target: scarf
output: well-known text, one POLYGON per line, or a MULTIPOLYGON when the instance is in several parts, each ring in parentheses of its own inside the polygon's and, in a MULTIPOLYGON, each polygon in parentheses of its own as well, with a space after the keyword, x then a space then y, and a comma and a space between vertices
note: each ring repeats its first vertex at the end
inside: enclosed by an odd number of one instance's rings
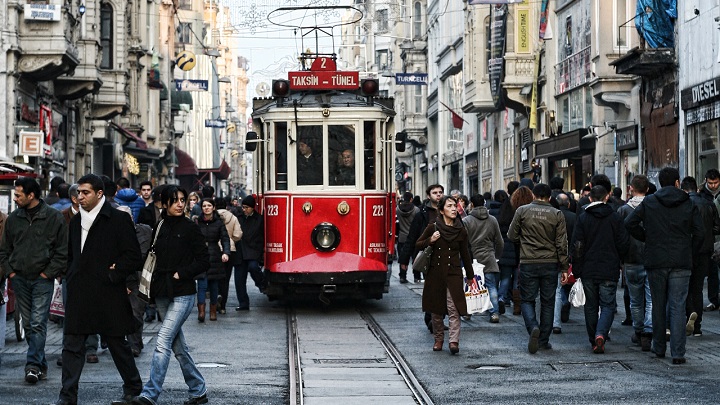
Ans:
POLYGON ((438 214, 436 224, 440 233, 441 237, 448 242, 454 241, 460 234, 461 230, 465 228, 464 227, 461 220, 456 217, 452 225, 446 225, 444 220, 442 216, 438 214))
POLYGON ((627 201, 627 205, 628 205, 634 209, 638 207, 645 197, 646 196, 634 196, 629 200, 627 201))
POLYGON ((88 233, 98 214, 105 202, 105 197, 103 196, 98 203, 93 209, 88 212, 84 208, 80 207, 79 211, 81 218, 81 252, 82 252, 88 233))

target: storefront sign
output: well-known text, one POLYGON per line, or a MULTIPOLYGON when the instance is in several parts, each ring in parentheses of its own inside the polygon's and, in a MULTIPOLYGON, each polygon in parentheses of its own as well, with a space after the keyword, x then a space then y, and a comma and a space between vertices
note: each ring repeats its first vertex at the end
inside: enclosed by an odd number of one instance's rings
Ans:
POLYGON ((517 28, 517 53, 530 53, 530 36, 529 27, 530 9, 517 9, 517 17, 516 21, 518 21, 517 28))
POLYGON ((19 152, 20 155, 35 156, 43 156, 43 142, 44 134, 43 132, 39 132, 21 131, 19 135, 20 135, 20 139, 19 152))
POLYGON ((635 126, 625 128, 616 130, 616 150, 624 150, 637 149, 637 127, 635 126))
POLYGON ((686 112, 686 125, 691 125, 711 120, 720 118, 720 101, 715 101, 715 102, 691 109, 686 112))
POLYGON ((720 77, 696 85, 685 89, 681 91, 681 105, 684 110, 686 110, 720 99, 720 77))
POLYGON ((61 5, 45 4, 24 4, 24 20, 29 21, 61 21, 61 5))
POLYGON ((21 120, 34 124, 38 124, 39 122, 38 111, 33 109, 26 103, 21 103, 21 120))
POLYGON ((195 80, 188 79, 184 80, 176 80, 176 91, 208 91, 209 86, 207 80, 195 80))

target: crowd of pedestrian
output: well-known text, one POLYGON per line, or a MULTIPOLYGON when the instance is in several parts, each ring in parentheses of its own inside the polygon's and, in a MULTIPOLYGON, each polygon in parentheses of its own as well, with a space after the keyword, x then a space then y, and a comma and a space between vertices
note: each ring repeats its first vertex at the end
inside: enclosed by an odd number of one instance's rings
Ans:
POLYGON ((399 283, 408 283, 408 268, 418 254, 426 255, 430 245, 429 268, 424 276, 413 269, 415 283, 424 283, 422 304, 426 324, 435 337, 434 351, 442 350, 445 330, 449 330, 450 353, 459 352, 460 317, 470 318, 463 299, 462 268, 467 281, 474 278, 473 262, 480 263, 492 308, 486 312, 490 323, 498 323, 508 307, 513 306, 513 315, 522 315, 528 335, 528 351, 551 350, 551 334, 560 334, 572 307, 569 296, 573 287, 584 295, 583 311, 590 350, 597 354, 604 354, 617 310, 617 290, 624 289, 625 318, 621 324, 633 326, 632 343, 661 358, 665 357, 669 338, 672 364, 685 364, 686 336, 702 336, 702 311, 718 310, 718 259, 714 244, 720 232, 720 171, 711 168, 700 188, 693 177, 680 178, 678 170, 669 166, 657 173, 658 188, 644 175, 635 175, 628 187, 628 201, 622 199, 622 190, 612 186, 608 176, 596 174, 579 194, 564 190, 565 180, 557 176, 544 185, 525 178, 507 183, 507 189, 468 198, 455 189, 448 196, 439 184, 428 186, 423 203, 410 193, 403 193, 397 208, 399 283), (708 305, 704 307, 702 294, 705 277, 708 281, 708 305), (449 327, 442 324, 445 316, 449 317, 449 327))
POLYGON ((265 289, 262 271, 263 225, 251 195, 241 201, 215 197, 213 188, 208 186, 192 194, 175 185, 154 185, 143 181, 136 192, 125 177, 114 181, 108 177, 89 174, 80 178, 76 184, 68 184, 55 177, 51 182, 52 194, 43 200, 38 182, 32 178, 16 179, 13 199, 17 208, 8 215, 0 214, 0 287, 8 278, 12 283, 28 346, 23 381, 31 385, 47 378, 48 368, 45 346, 51 302, 57 289, 62 289, 63 316, 54 320, 63 326, 63 350, 57 364, 62 367, 62 386, 56 404, 77 404, 79 382, 85 363, 98 363, 97 347, 109 350, 122 381, 122 397, 112 404, 156 404, 172 357, 177 359, 188 387, 187 405, 208 403, 206 384, 189 353, 182 330, 183 325, 197 304, 199 321, 204 322, 206 299, 209 295, 209 319, 215 322, 226 310, 230 277, 234 271, 238 302, 237 310, 249 310, 250 304, 244 283, 249 272, 258 288, 265 289), (147 381, 144 385, 134 360, 143 350, 142 332, 144 323, 161 321, 147 381), (150 284, 149 303, 140 298, 139 287, 144 259, 151 248, 155 255, 156 265, 150 284))

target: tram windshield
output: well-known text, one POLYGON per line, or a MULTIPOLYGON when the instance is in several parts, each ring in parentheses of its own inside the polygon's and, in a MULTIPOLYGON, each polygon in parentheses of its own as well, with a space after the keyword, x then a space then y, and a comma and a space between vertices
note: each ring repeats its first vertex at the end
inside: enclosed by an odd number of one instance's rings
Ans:
POLYGON ((275 187, 279 190, 287 190, 289 185, 288 170, 295 171, 295 185, 300 186, 317 186, 324 189, 337 187, 352 188, 362 187, 373 189, 375 185, 375 129, 376 121, 358 121, 358 122, 338 124, 298 125, 295 130, 296 137, 283 135, 292 133, 287 130, 289 123, 276 123, 275 163, 275 187))

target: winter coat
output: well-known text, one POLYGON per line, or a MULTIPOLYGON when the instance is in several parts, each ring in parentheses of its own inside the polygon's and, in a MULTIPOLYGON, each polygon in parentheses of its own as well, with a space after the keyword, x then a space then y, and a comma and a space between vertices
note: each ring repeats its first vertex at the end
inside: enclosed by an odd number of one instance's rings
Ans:
POLYGON ((698 253, 707 254, 714 252, 714 245, 715 235, 720 234, 720 217, 718 214, 718 210, 714 204, 698 194, 694 192, 690 192, 689 195, 691 200, 698 208, 703 224, 704 231, 703 244, 698 253))
POLYGON ((558 210, 552 207, 549 202, 536 200, 531 203, 520 207, 516 211, 508 232, 508 238, 512 241, 520 243, 520 264, 559 263, 561 272, 567 272, 569 267, 567 233, 564 215, 558 210))
POLYGON ((418 251, 416 247, 416 242, 429 223, 434 223, 436 219, 437 213, 436 209, 432 205, 430 201, 426 200, 420 210, 415 216, 412 221, 405 244, 404 244, 402 252, 399 252, 398 263, 402 265, 409 265, 410 259, 415 257, 418 251))
POLYGON ((125 188, 118 191, 115 196, 115 201, 120 205, 127 206, 131 209, 134 223, 138 223, 140 215, 140 211, 146 206, 144 200, 133 189, 129 188, 125 188))
MULTIPOLYGON (((643 264, 645 252, 645 243, 631 236, 627 253, 625 257, 624 263, 631 264, 643 264)), ((630 216, 635 209, 643 200, 646 196, 635 196, 628 200, 626 204, 620 207, 617 212, 624 221, 630 216)))
POLYGON ((151 287, 151 298, 160 297, 174 298, 180 296, 194 295, 196 291, 195 277, 207 271, 210 266, 208 250, 204 237, 198 225, 184 216, 177 217, 164 215, 162 223, 153 233, 153 239, 158 234, 154 249, 157 257, 156 268, 152 278, 151 287), (180 278, 174 280, 173 276, 177 272, 180 278))
POLYGON ((68 208, 72 205, 72 203, 71 199, 67 198, 59 198, 58 201, 49 206, 59 211, 62 211, 68 208))
POLYGON ((239 219, 241 225, 243 236, 240 242, 243 260, 256 260, 262 264, 264 262, 263 258, 264 252, 264 225, 262 216, 255 211, 252 212, 254 213, 250 216, 241 215, 239 219))
POLYGON ((399 243, 405 243, 407 239, 410 228, 413 220, 416 214, 420 212, 419 208, 414 206, 411 202, 399 204, 396 210, 396 214, 398 222, 397 236, 399 243))
POLYGON ((645 253, 644 268, 649 271, 660 268, 683 269, 692 270, 693 266, 692 259, 693 255, 700 251, 703 242, 704 230, 699 210, 692 202, 688 194, 672 185, 660 188, 656 193, 645 197, 642 202, 625 221, 626 228, 632 236, 641 241, 645 241, 645 253))
MULTIPOLYGON (((454 304, 461 315, 467 315, 467 310, 464 292, 464 281, 461 266, 461 260, 464 265, 466 274, 468 278, 474 277, 472 266, 472 258, 468 249, 468 234, 458 217, 452 227, 445 225, 442 217, 437 219, 443 222, 436 225, 442 236, 433 243, 433 251, 429 261, 429 269, 425 279, 422 297, 422 311, 438 314, 447 314, 447 291, 449 290, 454 304), (447 230, 451 230, 455 234, 450 234, 447 230)), ((434 223, 428 225, 416 243, 416 249, 421 250, 430 245, 430 238, 437 228, 434 223)))
POLYGON ((243 235, 241 226, 236 216, 230 211, 223 209, 218 209, 217 212, 223 221, 226 227, 227 232, 230 239, 230 252, 236 252, 236 242, 238 242, 242 239, 242 235, 243 235))
POLYGON ((500 214, 503 209, 512 210, 509 197, 502 205, 500 210, 495 216, 491 213, 498 221, 504 244, 502 255, 498 257, 499 261, 499 266, 510 266, 515 268, 519 263, 517 252, 519 249, 514 242, 510 241, 507 237, 507 233, 509 229, 510 222, 503 223, 500 219, 500 214))
POLYGON ((210 220, 206 220, 203 214, 198 218, 197 222, 204 237, 208 250, 209 259, 210 265, 207 272, 195 277, 198 279, 206 278, 212 280, 220 280, 225 278, 225 274, 224 265, 221 258, 222 254, 231 255, 230 244, 230 240, 224 222, 217 213, 214 213, 210 220))
POLYGON ((68 261, 66 280, 67 299, 65 305, 64 332, 68 334, 101 334, 109 336, 124 336, 134 332, 139 325, 135 321, 126 289, 126 281, 129 276, 142 268, 142 257, 134 226, 128 215, 115 209, 106 201, 100 210, 87 235, 84 246, 81 247, 81 215, 76 215, 69 224, 68 261), (109 268, 114 265, 114 270, 109 268))
POLYGON ((142 223, 148 225, 154 229, 159 222, 162 216, 161 214, 161 210, 156 207, 154 203, 150 203, 140 210, 137 223, 142 223))
POLYGON ((0 247, 0 267, 6 277, 13 272, 28 280, 36 280, 43 272, 48 279, 52 279, 62 275, 67 270, 68 238, 68 230, 66 221, 61 212, 52 208, 40 200, 41 207, 31 221, 24 208, 19 208, 10 213, 7 219, 0 247))
MULTIPOLYGON (((135 224, 135 233, 140 247, 141 255, 145 261, 147 253, 152 243, 152 239, 153 229, 149 226, 145 224, 135 224)), ((141 267, 136 273, 128 276, 126 284, 127 288, 134 291, 139 288, 139 281, 141 277, 142 269, 141 267)))
MULTIPOLYGON (((568 208, 564 207, 560 207, 559 209, 562 213, 565 219, 567 235, 567 240, 570 241, 572 240, 574 228, 576 223, 577 215, 568 208)), ((569 255, 572 256, 572 254, 569 255)))
POLYGON ((499 215, 501 207, 502 207, 502 203, 497 201, 489 201, 487 204, 488 214, 496 218, 499 215))
POLYGON ((475 260, 484 265, 484 273, 500 272, 496 258, 500 258, 503 252, 504 244, 497 221, 494 217, 489 216, 487 208, 483 207, 477 207, 472 210, 467 217, 462 220, 467 231, 470 249, 471 254, 475 260))
POLYGON ((573 253, 573 273, 576 278, 585 278, 595 280, 617 281, 620 275, 620 267, 629 247, 629 235, 624 228, 624 224, 620 215, 608 204, 600 202, 589 204, 583 214, 578 218, 575 226, 574 237, 571 242, 573 253))

